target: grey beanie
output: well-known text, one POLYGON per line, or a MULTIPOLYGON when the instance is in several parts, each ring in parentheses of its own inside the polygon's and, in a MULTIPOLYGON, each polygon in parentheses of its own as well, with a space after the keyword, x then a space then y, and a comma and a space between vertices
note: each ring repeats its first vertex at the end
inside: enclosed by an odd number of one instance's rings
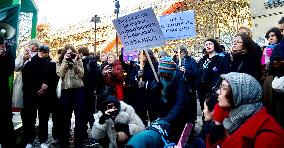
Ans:
POLYGON ((262 94, 262 90, 261 86, 255 78, 248 74, 243 73, 231 72, 227 74, 222 74, 220 77, 225 80, 229 83, 232 90, 233 98, 233 108, 236 108, 240 106, 240 105, 249 104, 261 101, 262 94))

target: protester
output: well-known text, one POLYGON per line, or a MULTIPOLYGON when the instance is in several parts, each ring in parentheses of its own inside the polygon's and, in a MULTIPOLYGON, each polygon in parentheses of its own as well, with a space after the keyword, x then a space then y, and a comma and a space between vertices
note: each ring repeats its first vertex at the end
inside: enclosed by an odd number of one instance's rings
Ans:
MULTIPOLYGON (((218 106, 214 108, 214 120, 216 125, 223 125, 227 133, 216 142, 212 143, 211 139, 213 138, 212 135, 208 135, 207 147, 216 147, 218 145, 225 148, 234 146, 235 147, 280 147, 284 145, 283 136, 284 138, 284 131, 279 125, 267 112, 261 101, 262 93, 262 89, 260 85, 255 78, 248 74, 232 72, 227 74, 223 74, 220 76, 222 80, 219 88, 217 92, 219 101, 218 106), (224 113, 228 110, 228 114, 224 113)), ((221 133, 226 132, 219 128, 219 131, 215 131, 221 133)))
POLYGON ((150 61, 147 59, 145 51, 140 51, 139 56, 142 52, 142 56, 140 56, 139 57, 139 65, 137 64, 134 65, 129 78, 128 103, 135 108, 135 110, 138 115, 142 120, 145 125, 147 125, 150 121, 148 120, 153 120, 157 117, 153 117, 151 114, 155 112, 149 109, 153 108, 152 106, 152 101, 158 96, 156 96, 152 93, 151 92, 151 84, 154 82, 155 78, 154 73, 158 72, 158 61, 151 50, 147 49, 146 52, 148 52, 150 58, 154 68, 154 72, 153 71, 150 65, 150 61))
MULTIPOLYGON (((262 55, 263 52, 261 48, 258 44, 253 41, 254 46, 256 55, 257 56, 257 60, 260 64, 261 61, 262 55)), ((239 28, 238 33, 241 34, 243 33, 246 34, 251 38, 253 38, 252 33, 252 32, 249 28, 245 27, 243 27, 243 26, 239 28)))
POLYGON ((83 79, 84 85, 85 90, 87 99, 87 115, 88 113, 87 121, 89 122, 90 126, 90 128, 92 128, 94 120, 93 115, 95 113, 96 99, 96 94, 100 92, 100 89, 102 86, 101 78, 102 76, 98 65, 97 62, 94 57, 89 54, 89 49, 85 47, 82 47, 78 49, 78 53, 82 56, 82 60, 84 68, 84 75, 83 79))
POLYGON ((123 147, 124 144, 126 144, 129 138, 139 132, 145 129, 145 127, 142 121, 135 112, 132 106, 131 106, 127 104, 122 101, 118 101, 118 99, 114 96, 108 95, 104 100, 99 106, 100 106, 100 111, 94 115, 95 121, 93 128, 91 132, 92 138, 93 138, 98 141, 104 147, 123 147))
POLYGON ((233 72, 237 72, 246 73, 251 75, 259 81, 260 81, 260 63, 257 56, 255 46, 253 40, 246 34, 242 33, 235 36, 234 36, 232 49, 231 50, 230 52, 232 57, 231 67, 231 71, 233 72))
POLYGON ((13 53, 10 47, 5 43, 6 41, 7 31, 4 29, 0 28, 0 93, 1 97, 0 102, 0 120, 1 118, 0 127, 0 134, 1 140, 0 138, 0 143, 3 148, 11 148, 16 147, 16 142, 14 132, 14 127, 12 121, 12 115, 11 111, 12 107, 11 97, 9 85, 9 77, 12 75, 15 68, 15 63, 13 53))
POLYGON ((49 47, 45 46, 39 46, 39 52, 28 62, 26 64, 22 71, 23 79, 23 92, 24 102, 23 100, 24 108, 22 109, 23 119, 24 140, 27 145, 25 148, 32 147, 35 137, 35 126, 37 114, 38 111, 39 123, 39 141, 41 144, 41 148, 46 148, 49 146, 46 144, 48 137, 48 123, 49 117, 51 110, 52 105, 51 103, 52 98, 56 98, 56 88, 58 79, 56 73, 56 67, 55 63, 51 62, 49 55, 49 47))
MULTIPOLYGON (((186 83, 186 96, 190 97, 191 99, 191 101, 190 106, 188 111, 193 114, 190 115, 190 123, 195 124, 195 121, 197 117, 197 111, 196 92, 198 87, 199 79, 198 73, 199 73, 198 65, 194 58, 189 55, 186 47, 185 46, 181 46, 180 49, 181 61, 181 65, 179 65, 179 68, 182 73, 186 83)), ((178 62, 177 64, 179 64, 178 62)))
MULTIPOLYGON (((277 120, 280 125, 284 128, 284 120, 283 118, 284 114, 284 110, 283 106, 284 102, 283 101, 284 95, 283 91, 284 89, 283 85, 284 67, 284 40, 283 37, 279 44, 275 47, 270 58, 269 71, 269 73, 273 76, 272 80, 273 79, 271 83, 269 83, 271 87, 269 89, 270 93, 272 91, 271 96, 271 103, 268 104, 268 107, 270 107, 272 116, 277 120), (272 86, 272 90, 271 89, 272 86)), ((284 26, 284 17, 282 17, 278 24, 278 28, 281 30, 282 28, 282 34, 284 37, 284 30, 283 32, 284 26)))
POLYGON ((103 68, 102 72, 103 78, 103 84, 105 88, 103 89, 107 89, 106 88, 111 90, 109 93, 109 94, 114 95, 121 101, 124 97, 123 93, 123 89, 124 75, 122 66, 120 61, 116 59, 116 55, 113 53, 109 53, 107 57, 107 65, 103 68))
POLYGON ((154 107, 152 110, 155 115, 157 120, 151 122, 150 126, 146 130, 135 135, 130 139, 127 145, 131 147, 140 148, 151 148, 162 147, 166 144, 168 144, 171 142, 177 142, 182 132, 183 128, 187 122, 189 122, 190 113, 187 111, 191 98, 186 97, 185 88, 185 81, 181 73, 178 69, 174 61, 169 57, 165 57, 160 59, 159 65, 159 69, 160 77, 159 82, 153 84, 152 89, 155 93, 159 94, 160 97, 154 98, 156 100, 152 100, 153 106, 154 107))
POLYGON ((79 148, 83 147, 84 140, 86 131, 84 131, 86 122, 86 102, 85 91, 83 87, 84 86, 83 82, 84 70, 82 59, 80 57, 77 53, 73 45, 67 44, 64 48, 62 53, 59 59, 59 62, 56 67, 57 74, 62 80, 61 89, 61 93, 60 102, 62 127, 61 131, 60 140, 60 145, 62 148, 69 147, 70 130, 71 124, 71 119, 73 110, 74 110, 75 118, 74 141, 74 147, 79 148))
POLYGON ((219 79, 220 74, 228 73, 230 70, 230 61, 227 61, 226 55, 222 53, 223 51, 221 48, 219 43, 214 39, 207 39, 205 42, 205 48, 206 52, 205 56, 200 59, 198 63, 199 67, 200 87, 199 85, 198 94, 199 99, 201 106, 202 111, 203 109, 203 105, 204 101, 208 95, 212 92, 212 89, 216 84, 219 79))

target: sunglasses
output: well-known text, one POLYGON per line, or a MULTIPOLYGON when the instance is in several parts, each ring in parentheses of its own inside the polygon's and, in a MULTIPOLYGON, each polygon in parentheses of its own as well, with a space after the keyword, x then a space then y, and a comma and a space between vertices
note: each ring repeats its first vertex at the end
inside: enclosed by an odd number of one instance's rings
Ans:
POLYGON ((107 106, 107 110, 112 109, 116 108, 115 107, 113 103, 109 103, 111 104, 107 104, 106 108, 107 106))

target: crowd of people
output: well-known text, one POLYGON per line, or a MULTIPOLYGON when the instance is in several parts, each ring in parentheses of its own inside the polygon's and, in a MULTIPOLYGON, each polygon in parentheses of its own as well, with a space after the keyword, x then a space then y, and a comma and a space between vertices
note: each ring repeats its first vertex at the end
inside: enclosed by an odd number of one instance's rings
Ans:
POLYGON ((96 145, 113 148, 120 147, 139 148, 174 147, 179 141, 185 125, 189 123, 195 125, 197 114, 197 98, 203 111, 203 123, 202 132, 196 136, 193 129, 183 147, 233 147, 275 147, 282 147, 284 143, 284 112, 283 108, 284 44, 284 17, 282 17, 277 28, 270 29, 265 36, 269 43, 266 47, 260 47, 251 39, 251 31, 244 27, 239 28, 239 32, 234 36, 231 49, 227 52, 216 39, 210 38, 205 41, 203 55, 199 61, 192 57, 185 46, 180 46, 173 50, 176 54, 172 57, 163 50, 157 58, 151 49, 139 51, 139 61, 123 61, 122 55, 102 52, 94 57, 85 46, 77 49, 72 44, 67 44, 59 50, 56 60, 49 57, 50 48, 35 39, 31 40, 24 51, 19 54, 15 61, 10 47, 5 44, 5 31, 0 41, 0 68, 1 120, 0 124, 1 132, 1 147, 6 148, 12 148, 16 146, 11 113, 12 97, 19 102, 22 100, 21 109, 21 115, 23 126, 23 143, 26 148, 32 148, 36 137, 38 137, 41 148, 47 148, 48 130, 48 121, 51 114, 53 123, 52 134, 54 140, 53 144, 63 148, 70 147, 70 139, 74 139, 74 148, 91 147, 96 145), (21 84, 20 93, 9 94, 9 77, 15 70, 18 74, 14 86, 21 84), (75 116, 75 125, 74 134, 70 132, 72 112, 75 116), (35 127, 37 116, 39 121, 37 134, 35 127))

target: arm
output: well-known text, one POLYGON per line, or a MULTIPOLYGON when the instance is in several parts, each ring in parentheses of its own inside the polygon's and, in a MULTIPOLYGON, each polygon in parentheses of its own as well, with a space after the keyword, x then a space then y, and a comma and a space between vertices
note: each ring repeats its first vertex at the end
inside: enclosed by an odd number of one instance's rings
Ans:
POLYGON ((9 49, 8 48, 5 55, 0 55, 0 72, 1 76, 8 77, 12 75, 14 71, 15 68, 14 57, 11 50, 9 49))
POLYGON ((270 131, 265 131, 263 132, 262 132, 256 136, 256 138, 254 142, 254 147, 265 147, 269 148, 280 147, 284 145, 283 137, 283 133, 282 131, 282 135, 277 135, 274 133, 270 131))
POLYGON ((94 125, 93 126, 91 133, 92 137, 93 138, 97 140, 103 139, 106 135, 107 130, 107 126, 106 123, 102 124, 99 123, 99 119, 102 115, 102 112, 100 111, 94 115, 95 121, 94 125))
POLYGON ((171 110, 170 110, 165 118, 162 118, 166 121, 171 124, 182 116, 186 110, 186 108, 187 108, 191 98, 189 97, 191 96, 186 96, 185 91, 185 82, 183 78, 179 77, 176 83, 176 85, 177 85, 175 90, 176 94, 176 100, 174 105, 171 110))
POLYGON ((15 61, 15 70, 17 71, 21 71, 23 69, 24 63, 23 59, 24 57, 24 53, 22 50, 17 57, 15 61))
POLYGON ((139 132, 143 131, 145 128, 145 127, 142 121, 139 117, 135 112, 135 111, 132 106, 128 105, 128 107, 127 111, 129 114, 129 132, 131 136, 132 136, 138 133, 139 132))
POLYGON ((67 61, 64 59, 60 65, 60 63, 56 63, 56 72, 59 77, 62 78, 64 77, 66 73, 68 68, 67 61))
POLYGON ((74 68, 75 73, 80 77, 78 78, 83 78, 84 74, 84 69, 82 59, 77 60, 74 65, 75 70, 74 68))

